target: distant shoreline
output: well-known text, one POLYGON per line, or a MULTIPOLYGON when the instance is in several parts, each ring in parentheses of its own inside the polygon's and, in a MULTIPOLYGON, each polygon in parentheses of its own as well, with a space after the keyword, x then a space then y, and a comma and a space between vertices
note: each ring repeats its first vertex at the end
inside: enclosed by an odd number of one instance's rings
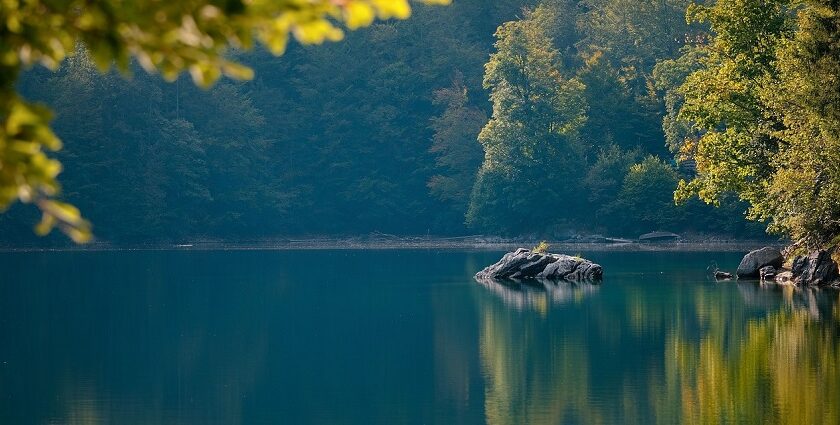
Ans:
MULTIPOLYGON (((540 241, 527 239, 503 240, 496 238, 440 238, 406 237, 376 239, 362 238, 262 240, 258 241, 201 241, 189 242, 121 245, 104 243, 95 243, 87 245, 56 247, 0 247, 0 253, 19 252, 159 251, 220 251, 233 250, 237 251, 260 250, 453 250, 498 251, 512 250, 521 247, 530 248, 540 241)), ((552 252, 570 252, 585 251, 589 252, 608 251, 643 252, 647 251, 704 252, 745 252, 765 246, 783 247, 784 242, 768 240, 683 240, 672 242, 648 242, 610 243, 575 242, 549 242, 552 252)))

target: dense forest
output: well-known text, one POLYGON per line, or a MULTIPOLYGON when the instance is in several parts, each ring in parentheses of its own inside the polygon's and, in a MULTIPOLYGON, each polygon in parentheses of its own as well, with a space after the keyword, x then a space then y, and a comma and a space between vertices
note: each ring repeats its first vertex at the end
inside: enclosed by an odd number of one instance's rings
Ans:
MULTIPOLYGON (((22 75, 17 88, 26 99, 44 102, 55 110, 54 129, 63 142, 62 198, 81 208, 99 240, 118 243, 192 240, 199 238, 247 239, 297 235, 348 235, 370 233, 453 235, 473 234, 528 235, 550 238, 596 233, 633 237, 653 229, 747 237, 760 236, 769 221, 771 230, 821 243, 836 230, 837 189, 790 198, 788 187, 816 181, 836 183, 837 145, 836 110, 836 43, 808 50, 821 36, 836 39, 836 14, 819 20, 838 6, 829 1, 804 2, 724 0, 705 6, 686 0, 579 0, 507 1, 457 0, 447 7, 416 5, 410 20, 381 22, 348 34, 343 42, 312 46, 291 45, 281 58, 259 49, 234 53, 234 59, 254 69, 252 81, 221 80, 208 90, 197 88, 185 75, 171 84, 133 64, 130 79, 116 72, 101 75, 82 48, 55 72, 37 66, 22 75), (807 134, 824 134, 825 153, 801 147, 807 134), (799 66, 811 53, 834 59, 820 68, 799 66), (812 105, 788 104, 795 97, 813 99, 812 105), (794 161, 804 169, 794 171, 782 161, 794 161), (740 57, 736 68, 725 61, 740 57)), ((37 210, 18 203, 0 217, 0 240, 10 243, 32 242, 37 210)), ((58 234, 40 243, 61 242, 58 234)))

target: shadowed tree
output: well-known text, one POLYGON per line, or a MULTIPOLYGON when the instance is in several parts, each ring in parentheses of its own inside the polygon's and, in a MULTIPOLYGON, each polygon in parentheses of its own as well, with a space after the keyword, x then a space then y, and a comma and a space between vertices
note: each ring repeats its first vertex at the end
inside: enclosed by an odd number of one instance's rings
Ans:
POLYGON ((558 69, 560 58, 539 20, 528 18, 503 24, 496 32, 496 48, 485 68, 484 86, 491 91, 490 97, 493 104, 493 115, 478 136, 486 154, 474 187, 467 216, 467 223, 474 227, 504 232, 540 231, 565 218, 573 217, 579 200, 574 194, 574 188, 581 176, 578 168, 584 155, 578 136, 579 129, 585 122, 584 86, 578 80, 565 78, 558 69), (560 207, 567 213, 559 216, 560 207))

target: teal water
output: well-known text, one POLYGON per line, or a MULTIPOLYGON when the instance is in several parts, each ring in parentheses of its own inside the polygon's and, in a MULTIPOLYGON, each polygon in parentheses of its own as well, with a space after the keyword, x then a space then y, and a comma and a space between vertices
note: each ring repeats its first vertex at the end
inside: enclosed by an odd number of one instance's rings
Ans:
POLYGON ((737 266, 739 253, 582 253, 605 267, 602 285, 482 286, 471 278, 476 271, 500 258, 501 252, 396 251, 62 252, 0 254, 0 424, 349 424, 802 423, 840 424, 840 297, 835 291, 807 291, 748 283, 713 283, 704 274, 713 259, 725 269, 737 266))

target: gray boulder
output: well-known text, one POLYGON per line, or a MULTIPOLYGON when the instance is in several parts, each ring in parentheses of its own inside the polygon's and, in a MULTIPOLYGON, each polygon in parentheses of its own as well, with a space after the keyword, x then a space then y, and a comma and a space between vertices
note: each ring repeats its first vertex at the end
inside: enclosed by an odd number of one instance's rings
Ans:
POLYGON ((560 254, 539 253, 522 248, 506 254, 498 262, 478 272, 475 276, 477 280, 490 279, 532 279, 563 280, 576 282, 581 281, 593 281, 601 279, 603 272, 601 266, 584 259, 560 254))
POLYGON ((755 278, 760 277, 760 271, 763 267, 772 266, 776 269, 781 268, 784 259, 780 251, 774 248, 769 247, 765 247, 757 250, 752 251, 745 256, 740 263, 736 272, 737 276, 743 278, 755 278))
POLYGON ((839 273, 837 263, 833 260, 828 252, 824 251, 815 251, 806 256, 799 256, 794 259, 791 269, 792 279, 797 285, 808 286, 820 286, 829 285, 837 283, 839 273))

